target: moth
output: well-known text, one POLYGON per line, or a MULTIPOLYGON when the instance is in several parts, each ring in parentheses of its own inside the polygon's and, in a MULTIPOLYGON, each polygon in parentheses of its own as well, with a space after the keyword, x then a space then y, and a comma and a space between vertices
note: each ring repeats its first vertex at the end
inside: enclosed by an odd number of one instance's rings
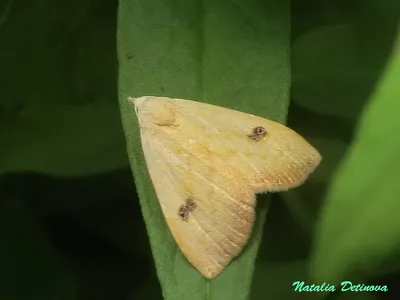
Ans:
POLYGON ((166 222, 177 244, 189 262, 205 277, 211 279, 221 273, 224 269, 241 251, 251 235, 255 217, 256 193, 285 191, 301 185, 322 161, 319 152, 297 133, 285 126, 270 120, 246 113, 213 105, 189 100, 150 96, 144 96, 137 98, 127 97, 134 105, 140 128, 141 142, 147 167, 166 222))

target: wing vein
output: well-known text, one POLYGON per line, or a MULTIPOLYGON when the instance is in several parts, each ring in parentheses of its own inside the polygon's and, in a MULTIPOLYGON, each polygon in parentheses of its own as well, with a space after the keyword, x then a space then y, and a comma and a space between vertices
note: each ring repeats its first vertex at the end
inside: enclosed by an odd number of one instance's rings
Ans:
MULTIPOLYGON (((214 128, 208 121, 202 118, 198 115, 195 115, 189 111, 184 112, 189 115, 193 118, 197 119, 202 124, 211 128, 214 128)), ((240 152, 237 152, 238 155, 252 167, 255 172, 260 172, 256 166, 251 163, 251 161, 249 161, 245 155, 240 152)), ((229 140, 222 138, 221 137, 220 142, 224 142, 228 145, 234 149, 236 148, 229 140)))
MULTIPOLYGON (((214 238, 212 234, 208 234, 200 224, 194 217, 193 220, 197 225, 200 230, 219 248, 225 253, 229 255, 227 256, 231 256, 232 255, 220 245, 214 238)), ((221 266, 218 261, 217 264, 221 266)), ((210 257, 213 257, 211 254, 210 257)))
MULTIPOLYGON (((247 208, 251 208, 251 206, 244 202, 239 201, 223 189, 208 179, 200 173, 195 170, 190 169, 184 164, 180 164, 174 167, 183 169, 187 172, 191 172, 191 173, 207 183, 213 186, 217 189, 237 205, 243 207, 242 205, 246 206, 247 208)), ((230 210, 233 217, 234 215, 235 220, 238 222, 249 223, 244 218, 236 214, 236 210, 230 210)), ((229 224, 225 224, 230 227, 233 232, 239 235, 243 238, 247 236, 237 230, 229 224)), ((240 245, 235 242, 230 238, 228 236, 224 235, 232 244, 236 246, 240 249, 240 245)), ((204 210, 200 206, 196 209, 198 209, 209 215, 209 219, 213 221, 213 216, 211 216, 204 210)), ((161 151, 158 153, 162 156, 166 155, 167 151, 161 151)), ((199 224, 196 220, 196 222, 200 228, 201 227, 202 231, 205 232, 203 228, 199 224)), ((222 234, 221 230, 217 227, 215 225, 214 229, 218 228, 218 231, 222 234)), ((177 158, 174 154, 170 153, 169 155, 173 156, 177 158)), ((165 150, 169 148, 166 146, 165 150)), ((225 249, 222 250, 227 253, 225 249)))
POLYGON ((237 204, 239 206, 245 206, 248 208, 251 206, 247 203, 240 201, 239 201, 218 185, 211 181, 207 178, 197 171, 192 169, 190 171, 189 169, 185 164, 181 164, 186 171, 189 172, 190 172, 200 178, 208 184, 220 191, 223 194, 227 197, 233 202, 237 204))
MULTIPOLYGON (((238 205, 241 206, 251 207, 252 206, 247 203, 242 201, 239 201, 222 188, 216 184, 211 181, 207 178, 200 174, 197 170, 193 169, 189 169, 189 167, 185 164, 179 164, 180 167, 186 170, 185 171, 190 173, 195 174, 200 178, 204 180, 204 181, 220 191, 232 201, 238 205)), ((175 158, 173 159, 179 160, 177 161, 181 160, 178 156, 171 152, 168 152, 170 157, 171 156, 175 158)), ((169 147, 164 147, 164 151, 162 153, 164 154, 168 148, 169 147)), ((194 159, 199 159, 189 153, 187 154, 191 155, 194 159)), ((208 166, 211 167, 216 172, 220 172, 214 168, 212 166, 208 166)), ((174 167, 177 168, 177 166, 175 163, 174 167)), ((181 148, 187 150, 183 147, 181 147, 181 148)), ((182 146, 180 143, 179 146, 182 146)))
MULTIPOLYGON (((237 234, 244 238, 246 238, 246 235, 240 232, 229 224, 232 224, 229 222, 225 222, 224 225, 229 225, 226 227, 229 227, 234 234, 237 234)), ((239 247, 240 249, 240 245, 231 239, 231 238, 224 234, 223 233, 219 228, 218 226, 213 226, 213 229, 216 229, 224 236, 235 246, 239 247)), ((214 216, 210 216, 210 215, 206 210, 202 209, 202 207, 195 208, 203 212, 208 216, 211 221, 212 224, 216 224, 211 220, 214 220, 214 216)))

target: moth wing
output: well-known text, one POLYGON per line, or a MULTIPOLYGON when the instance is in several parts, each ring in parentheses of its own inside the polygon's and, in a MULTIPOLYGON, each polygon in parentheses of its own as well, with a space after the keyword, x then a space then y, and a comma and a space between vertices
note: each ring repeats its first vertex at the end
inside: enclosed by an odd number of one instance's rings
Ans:
POLYGON ((166 221, 171 232, 180 249, 191 264, 205 277, 212 278, 219 274, 232 259, 240 253, 250 236, 254 220, 255 210, 254 212, 255 197, 254 193, 248 189, 235 185, 235 180, 233 176, 227 176, 222 173, 217 173, 206 164, 199 163, 203 166, 194 168, 187 164, 185 159, 181 159, 179 155, 184 155, 185 151, 180 148, 164 144, 161 139, 142 142, 150 175, 166 221), (179 209, 188 200, 195 202, 195 207, 186 221, 179 217, 179 209))
POLYGON ((187 100, 173 99, 174 108, 177 127, 172 138, 185 144, 185 140, 193 143, 186 143, 187 153, 199 153, 204 161, 214 169, 227 173, 234 174, 247 184, 254 192, 280 191, 289 189, 302 184, 315 169, 321 161, 321 157, 317 150, 298 134, 286 126, 270 120, 234 110, 208 104, 187 100), (255 129, 262 127, 267 134, 256 141, 251 137, 255 129))

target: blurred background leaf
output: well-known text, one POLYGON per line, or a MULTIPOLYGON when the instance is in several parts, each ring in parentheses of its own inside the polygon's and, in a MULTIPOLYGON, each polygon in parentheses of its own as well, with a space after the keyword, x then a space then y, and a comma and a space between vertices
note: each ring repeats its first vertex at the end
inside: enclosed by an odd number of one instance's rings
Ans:
POLYGON ((398 115, 400 108, 399 96, 400 92, 399 80, 400 76, 400 39, 398 39, 397 46, 393 49, 393 53, 382 78, 360 121, 356 136, 350 149, 329 190, 325 206, 320 218, 319 229, 317 233, 313 265, 314 279, 333 282, 351 278, 375 277, 384 264, 386 269, 399 268, 400 239, 400 224, 399 220, 400 210, 399 200, 400 188, 399 182, 400 172, 397 163, 398 155, 400 151, 400 140, 396 138, 400 122, 398 115))
POLYGON ((0 16, 3 15, 0 31, 0 62, 2 72, 0 108, 0 172, 13 172, 34 171, 63 176, 71 176, 94 174, 122 168, 128 165, 125 144, 117 102, 117 69, 115 37, 117 1, 72 1, 68 2, 43 0, 30 1, 24 0, 7 0, 0 3, 0 16))

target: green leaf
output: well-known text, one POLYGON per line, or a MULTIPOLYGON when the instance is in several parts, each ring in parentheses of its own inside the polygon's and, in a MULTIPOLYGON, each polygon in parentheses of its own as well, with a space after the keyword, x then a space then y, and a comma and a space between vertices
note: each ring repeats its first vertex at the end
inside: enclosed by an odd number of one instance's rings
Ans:
POLYGON ((229 1, 162 1, 154 2, 121 0, 119 8, 118 33, 118 56, 120 61, 119 78, 119 94, 128 150, 158 274, 165 299, 222 299, 241 300, 249 297, 254 261, 260 240, 266 205, 261 205, 251 241, 240 256, 218 277, 210 281, 205 279, 187 261, 177 247, 167 227, 147 172, 141 148, 137 121, 131 104, 125 99, 129 96, 155 95, 197 100, 256 114, 283 122, 287 114, 289 87, 289 44, 290 32, 288 3, 280 1, 253 1, 249 2, 229 1))
POLYGON ((7 0, 0 3, 0 65, 3 74, 1 84, 0 111, 0 173, 32 171, 65 176, 88 175, 114 170, 129 166, 124 144, 125 144, 117 102, 117 62, 115 58, 115 36, 116 2, 105 0, 98 1, 86 0, 76 0, 65 2, 46 0, 29 1, 22 4, 14 0, 7 0))
POLYGON ((377 270, 389 262, 393 263, 393 258, 398 258, 400 241, 399 203, 400 187, 399 183, 400 173, 398 158, 400 151, 400 139, 398 139, 400 102, 400 87, 399 83, 400 73, 400 46, 399 39, 397 45, 393 50, 393 55, 387 66, 380 83, 368 104, 360 121, 355 139, 329 190, 326 205, 322 214, 316 239, 313 260, 313 278, 319 281, 337 282, 343 279, 356 278, 364 278, 378 275, 377 270))

